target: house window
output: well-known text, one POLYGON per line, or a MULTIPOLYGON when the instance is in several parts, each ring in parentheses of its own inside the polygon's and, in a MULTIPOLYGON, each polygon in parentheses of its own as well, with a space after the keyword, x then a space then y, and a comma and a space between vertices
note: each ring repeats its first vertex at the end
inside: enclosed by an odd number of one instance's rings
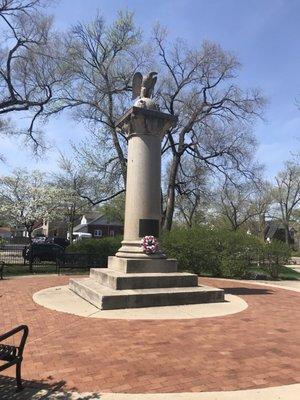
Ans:
POLYGON ((102 237, 102 230, 98 229, 100 230, 94 230, 94 236, 97 237, 102 237))
POLYGON ((110 230, 110 235, 111 237, 115 236, 115 234, 114 230, 110 230))

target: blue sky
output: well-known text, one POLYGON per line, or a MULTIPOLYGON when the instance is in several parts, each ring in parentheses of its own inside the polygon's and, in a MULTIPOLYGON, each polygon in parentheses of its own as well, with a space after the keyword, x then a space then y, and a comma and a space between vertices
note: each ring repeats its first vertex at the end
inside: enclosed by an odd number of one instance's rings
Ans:
MULTIPOLYGON (((294 101, 300 97, 300 54, 299 50, 300 26, 299 20, 300 10, 300 0, 153 0, 149 1, 137 0, 59 0, 49 11, 54 15, 57 28, 63 30, 79 21, 90 21, 98 10, 109 22, 115 17, 117 10, 126 9, 134 12, 137 25, 144 27, 145 37, 149 35, 154 24, 159 21, 167 27, 171 38, 182 37, 194 46, 199 46, 205 38, 219 43, 223 48, 236 54, 243 66, 237 81, 243 87, 260 87, 268 99, 268 103, 265 114, 265 121, 258 121, 254 128, 255 134, 260 144, 257 154, 258 159, 266 165, 266 175, 271 178, 281 169, 283 161, 291 158, 291 154, 300 151, 300 113, 294 101)), ((53 149, 47 153, 43 160, 33 160, 30 154, 14 140, 8 139, 3 141, 0 152, 6 154, 8 164, 2 170, 9 171, 14 167, 26 165, 30 168, 39 168, 50 171, 55 167, 55 163, 57 148, 68 152, 70 140, 77 141, 85 134, 84 129, 65 114, 51 121, 44 129, 48 138, 53 143, 53 149)))

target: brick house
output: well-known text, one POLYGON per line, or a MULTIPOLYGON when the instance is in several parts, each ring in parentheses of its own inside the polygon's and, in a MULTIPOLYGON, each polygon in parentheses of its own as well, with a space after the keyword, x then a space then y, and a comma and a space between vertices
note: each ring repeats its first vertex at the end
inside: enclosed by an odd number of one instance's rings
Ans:
POLYGON ((67 236, 67 224, 63 221, 49 221, 45 219, 42 220, 37 222, 34 226, 33 232, 33 236, 37 236, 41 235, 53 237, 59 237, 66 238, 67 236))
POLYGON ((82 232, 91 234, 93 238, 100 238, 110 236, 123 235, 123 224, 119 221, 114 221, 110 219, 104 215, 94 214, 96 213, 84 214, 81 219, 79 225, 75 226, 73 232, 76 233, 82 232))
POLYGON ((13 231, 11 227, 7 226, 1 226, 0 229, 0 238, 3 239, 9 240, 13 235, 13 231))

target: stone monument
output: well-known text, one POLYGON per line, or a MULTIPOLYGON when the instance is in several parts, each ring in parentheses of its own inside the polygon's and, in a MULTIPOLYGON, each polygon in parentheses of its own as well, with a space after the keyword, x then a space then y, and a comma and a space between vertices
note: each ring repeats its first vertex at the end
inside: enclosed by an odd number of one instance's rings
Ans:
POLYGON ((117 123, 117 127, 127 135, 128 141, 127 181, 126 190, 124 240, 116 255, 108 259, 108 268, 95 268, 91 269, 89 278, 71 279, 69 285, 70 289, 100 309, 111 309, 177 305, 224 301, 224 291, 220 289, 198 286, 198 277, 194 274, 177 272, 177 260, 169 259, 159 249, 149 254, 141 244, 142 238, 149 236, 158 238, 161 220, 161 142, 164 135, 169 129, 177 123, 177 117, 161 112, 151 97, 157 77, 156 73, 152 72, 143 77, 138 71, 133 77, 133 100, 137 98, 134 104, 117 123))

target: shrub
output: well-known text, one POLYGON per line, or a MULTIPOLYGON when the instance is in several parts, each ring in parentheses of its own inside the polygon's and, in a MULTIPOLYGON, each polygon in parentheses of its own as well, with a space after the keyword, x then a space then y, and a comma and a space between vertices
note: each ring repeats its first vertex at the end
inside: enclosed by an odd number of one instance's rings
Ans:
POLYGON ((179 269, 191 271, 198 274, 203 273, 212 273, 216 276, 220 275, 219 268, 218 254, 216 250, 217 244, 215 232, 205 226, 197 226, 190 229, 178 228, 174 229, 169 232, 163 234, 160 240, 162 247, 169 257, 178 259, 179 269))
POLYGON ((265 243, 262 249, 262 259, 263 261, 261 266, 272 278, 277 279, 281 270, 283 265, 286 264, 291 256, 291 250, 289 246, 285 243, 280 241, 274 240, 270 243, 265 243))
POLYGON ((94 255, 98 262, 103 267, 107 265, 107 261, 108 257, 114 255, 118 250, 121 246, 121 242, 122 238, 120 235, 115 237, 106 237, 99 239, 88 239, 80 241, 72 244, 66 248, 66 253, 76 253, 94 255))
POLYGON ((255 236, 249 235, 241 231, 235 231, 219 230, 217 234, 219 238, 219 255, 221 275, 225 277, 242 278, 249 276, 249 268, 248 268, 253 260, 257 260, 261 251, 262 244, 255 236))
POLYGON ((161 236, 161 244, 168 256, 178 259, 180 270, 188 270, 198 274, 204 274, 208 273, 214 276, 241 278, 248 275, 248 267, 254 259, 256 260, 261 252, 262 245, 258 239, 243 232, 234 232, 223 229, 211 229, 206 226, 197 226, 190 229, 178 228, 161 236))

